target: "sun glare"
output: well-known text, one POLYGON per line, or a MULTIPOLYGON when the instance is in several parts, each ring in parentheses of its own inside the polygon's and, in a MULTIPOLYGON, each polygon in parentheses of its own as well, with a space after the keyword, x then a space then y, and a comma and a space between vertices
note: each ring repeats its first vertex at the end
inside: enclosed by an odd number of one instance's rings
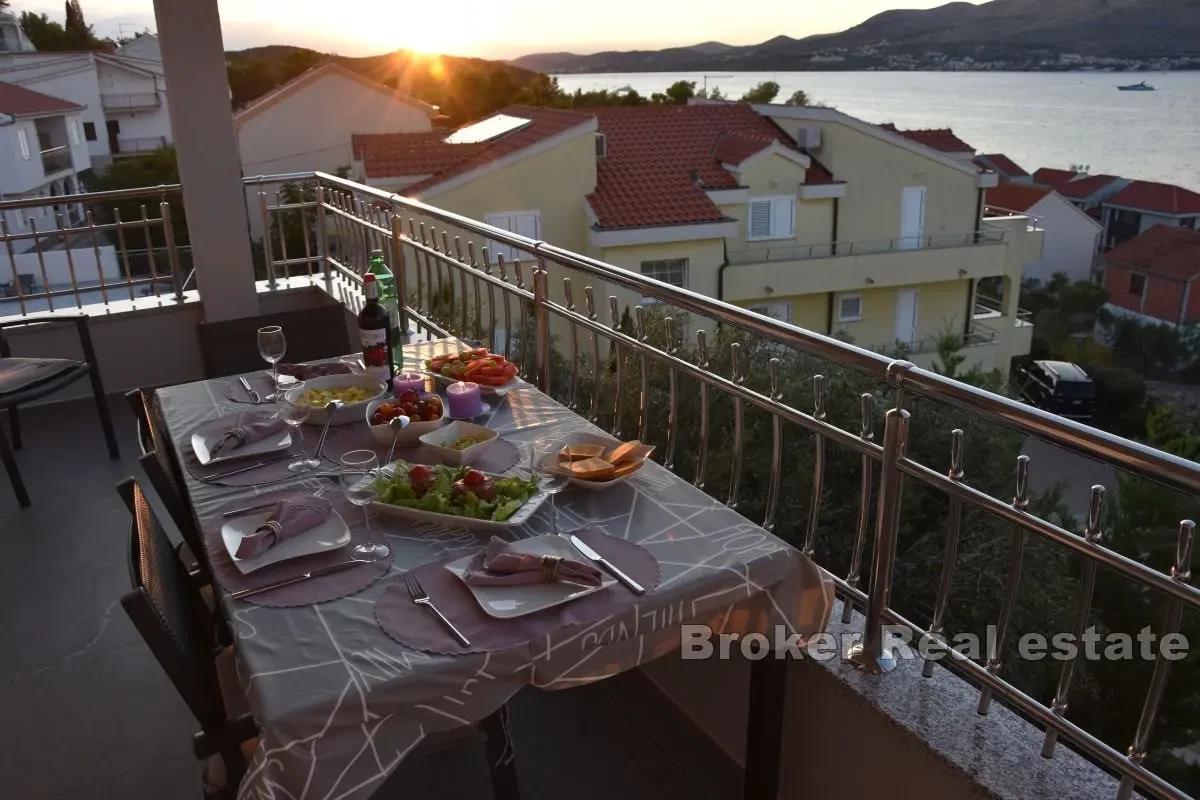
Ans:
POLYGON ((472 13, 473 2, 459 2, 423 5, 416 7, 381 1, 359 4, 368 23, 362 27, 363 44, 380 52, 398 49, 405 49, 427 54, 468 54, 479 44, 479 23, 472 13))

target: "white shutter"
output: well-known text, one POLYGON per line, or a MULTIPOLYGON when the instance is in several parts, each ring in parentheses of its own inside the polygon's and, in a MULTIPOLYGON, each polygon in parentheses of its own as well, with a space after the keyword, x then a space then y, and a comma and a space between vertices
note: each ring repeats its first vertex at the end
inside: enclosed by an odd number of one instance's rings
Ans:
POLYGON ((27 132, 23 129, 17 131, 18 135, 18 140, 22 158, 28 160, 31 156, 27 134, 27 132))
MULTIPOLYGON (((522 236, 535 240, 540 240, 540 215, 535 211, 534 213, 518 214, 514 215, 514 232, 522 236)), ((525 259, 531 259, 532 255, 519 250, 514 250, 514 257, 525 259)))
MULTIPOLYGON (((508 231, 513 231, 512 214, 487 214, 484 220, 485 224, 508 231)), ((511 248, 506 244, 488 239, 487 244, 489 251, 489 257, 492 263, 496 261, 498 256, 503 256, 506 261, 510 261, 512 256, 511 248)))
POLYGON ((771 234, 772 238, 785 238, 794 236, 795 208, 793 198, 784 197, 773 200, 771 204, 772 208, 772 229, 771 234))
POLYGON ((69 121, 69 128, 71 141, 73 145, 80 145, 80 139, 78 125, 78 121, 74 119, 69 121))
POLYGON ((748 225, 748 239, 769 238, 772 234, 772 204, 770 200, 751 201, 749 204, 748 225))
POLYGON ((839 298, 839 310, 838 317, 839 321, 853 321, 861 318, 862 306, 862 300, 861 295, 847 295, 839 298))

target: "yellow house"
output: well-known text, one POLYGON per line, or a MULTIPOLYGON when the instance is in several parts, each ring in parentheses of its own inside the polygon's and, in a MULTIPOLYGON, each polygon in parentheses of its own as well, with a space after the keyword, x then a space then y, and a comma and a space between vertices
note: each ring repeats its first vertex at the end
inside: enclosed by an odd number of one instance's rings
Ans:
MULTIPOLYGON (((355 179, 422 199, 444 208, 820 332, 844 336, 865 347, 902 351, 922 366, 935 361, 937 337, 948 331, 964 338, 968 363, 1005 370, 1012 356, 1028 351, 1031 328, 1017 317, 1016 299, 1022 264, 1040 254, 1041 238, 1024 217, 982 219, 983 194, 997 179, 965 158, 829 109, 701 103, 692 105, 566 110, 513 106, 451 134, 386 134, 353 137, 355 179), (1000 278, 1005 288, 1003 308, 976 310, 976 284, 982 278, 1000 278)), ((615 294, 620 309, 646 301, 625 289, 596 286, 597 302, 615 294)), ((553 274, 550 289, 561 300, 561 275, 553 274)))

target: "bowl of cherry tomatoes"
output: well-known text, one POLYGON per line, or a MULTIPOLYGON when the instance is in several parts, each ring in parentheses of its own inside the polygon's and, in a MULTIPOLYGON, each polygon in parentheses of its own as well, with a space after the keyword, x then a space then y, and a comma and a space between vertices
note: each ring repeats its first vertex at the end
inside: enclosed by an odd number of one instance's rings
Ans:
POLYGON ((402 416, 408 417, 409 422, 396 436, 397 445, 417 445, 420 436, 440 428, 447 418, 445 404, 438 394, 420 394, 412 390, 406 390, 398 396, 379 398, 370 402, 366 409, 366 421, 374 437, 382 443, 390 445, 394 435, 389 422, 394 418, 402 416))

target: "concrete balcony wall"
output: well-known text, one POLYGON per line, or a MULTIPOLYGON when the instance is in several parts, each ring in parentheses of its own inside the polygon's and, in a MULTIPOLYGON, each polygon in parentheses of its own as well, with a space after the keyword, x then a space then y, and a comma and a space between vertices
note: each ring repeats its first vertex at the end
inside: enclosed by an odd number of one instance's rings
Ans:
POLYGON ((761 299, 767 297, 861 290, 867 287, 900 286, 1005 275, 1008 244, 998 242, 948 248, 924 249, 728 266, 725 271, 724 299, 730 302, 761 299))

